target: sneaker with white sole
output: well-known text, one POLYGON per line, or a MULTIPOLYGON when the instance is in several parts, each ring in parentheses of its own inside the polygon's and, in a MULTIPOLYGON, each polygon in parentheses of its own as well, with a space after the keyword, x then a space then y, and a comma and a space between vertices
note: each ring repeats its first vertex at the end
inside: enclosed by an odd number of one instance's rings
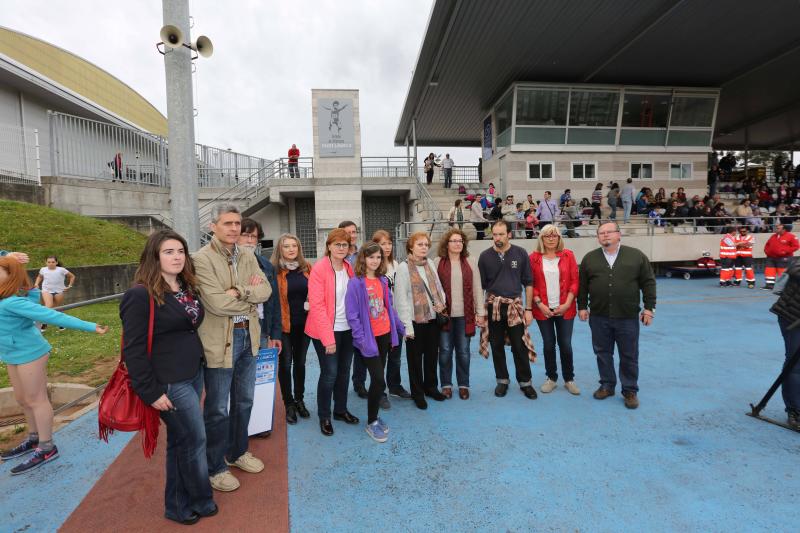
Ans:
POLYGON ((580 395, 581 393, 579 388, 575 383, 574 381, 567 381, 564 385, 565 387, 571 394, 576 395, 580 395))
POLYGON ((378 424, 383 428, 384 433, 389 434, 389 427, 387 423, 380 417, 378 417, 377 420, 378 424))
POLYGON ((210 483, 213 489, 222 492, 230 492, 240 488, 240 483, 236 477, 228 470, 223 471, 210 477, 210 483))
POLYGON ((27 439, 14 448, 0 453, 0 458, 2 461, 6 461, 26 455, 35 451, 38 446, 39 441, 27 439))
POLYGON ((225 462, 229 466, 234 466, 248 473, 260 473, 265 467, 262 461, 256 458, 249 452, 246 452, 234 462, 228 462, 226 458, 225 462))
POLYGON ((381 443, 386 442, 388 438, 382 427, 377 420, 375 422, 366 425, 365 430, 368 435, 375 441, 381 443))
POLYGON ((541 389, 540 389, 542 393, 549 393, 556 389, 557 387, 557 383, 549 378, 547 378, 545 382, 542 384, 541 389))
POLYGON ((49 451, 45 451, 37 447, 31 457, 24 462, 11 469, 11 475, 17 475, 25 473, 37 468, 48 462, 59 458, 57 446, 53 446, 49 451))

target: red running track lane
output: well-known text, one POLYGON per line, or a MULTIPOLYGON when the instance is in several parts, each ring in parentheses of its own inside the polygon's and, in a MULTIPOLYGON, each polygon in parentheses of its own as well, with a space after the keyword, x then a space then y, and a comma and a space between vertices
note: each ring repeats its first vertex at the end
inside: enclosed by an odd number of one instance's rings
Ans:
MULTIPOLYGON (((162 423, 157 450, 152 459, 148 460, 143 457, 139 435, 134 437, 69 517, 58 531, 65 533, 108 532, 187 532, 187 527, 164 518, 163 494, 165 482, 165 428, 162 423)), ((194 532, 254 532, 289 533, 287 442, 285 412, 282 402, 276 401, 273 432, 269 439, 250 439, 250 451, 265 463, 265 470, 258 474, 249 474, 237 469, 231 469, 241 483, 241 488, 230 493, 213 492, 220 513, 213 517, 203 518, 190 530, 194 532)))

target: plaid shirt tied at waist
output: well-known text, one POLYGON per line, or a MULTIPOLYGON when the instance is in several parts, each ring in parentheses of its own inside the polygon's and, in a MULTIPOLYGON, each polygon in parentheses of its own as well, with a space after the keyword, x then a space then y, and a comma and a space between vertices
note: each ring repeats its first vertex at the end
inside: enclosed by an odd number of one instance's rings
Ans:
MULTIPOLYGON (((497 322, 501 321, 501 305, 507 304, 507 323, 508 327, 513 327, 521 324, 524 326, 523 341, 527 351, 530 362, 536 362, 536 352, 527 327, 524 321, 524 308, 520 297, 513 298, 505 298, 487 293, 486 299, 484 303, 484 307, 487 313, 487 320, 497 322), (488 308, 491 304, 492 310, 491 314, 488 313, 488 308)), ((487 322, 487 327, 481 328, 479 352, 484 358, 488 358, 489 354, 489 328, 487 322)), ((507 333, 504 341, 505 345, 511 345, 507 333)))

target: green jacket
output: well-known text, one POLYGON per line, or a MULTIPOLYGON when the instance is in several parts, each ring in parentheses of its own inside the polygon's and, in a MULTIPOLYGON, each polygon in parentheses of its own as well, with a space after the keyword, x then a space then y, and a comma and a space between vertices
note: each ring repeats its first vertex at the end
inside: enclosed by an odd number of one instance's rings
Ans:
POLYGON ((579 311, 589 308, 590 314, 612 318, 638 318, 640 310, 640 291, 645 308, 654 312, 656 304, 656 281, 648 259, 642 252, 635 248, 621 245, 613 268, 609 267, 601 247, 586 254, 581 262, 579 273, 579 293, 577 299, 577 304, 579 311))

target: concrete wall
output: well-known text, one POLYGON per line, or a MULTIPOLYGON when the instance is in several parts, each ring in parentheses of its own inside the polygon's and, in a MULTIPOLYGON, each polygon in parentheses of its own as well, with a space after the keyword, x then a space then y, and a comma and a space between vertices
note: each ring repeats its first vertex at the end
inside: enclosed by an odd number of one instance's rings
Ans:
MULTIPOLYGON (((123 292, 131 286, 138 264, 122 264, 116 265, 72 267, 66 265, 67 269, 76 276, 75 286, 65 293, 65 304, 106 296, 123 292)), ((32 282, 36 279, 39 269, 28 270, 32 282)))
POLYGON ((45 205, 45 188, 35 185, 3 183, 0 187, 0 198, 4 199, 41 205, 45 205))
POLYGON ((129 183, 116 183, 100 180, 53 177, 42 177, 45 194, 45 205, 85 215, 158 214, 169 216, 170 211, 169 200, 169 189, 129 183))
POLYGON ((498 194, 503 191, 500 181, 500 159, 505 158, 505 194, 513 194, 521 202, 529 192, 537 199, 542 198, 543 191, 550 190, 556 198, 567 188, 571 188, 573 199, 590 198, 593 190, 597 183, 604 183, 604 197, 608 190, 605 186, 610 181, 623 182, 630 176, 630 162, 653 163, 653 179, 636 179, 633 183, 637 190, 643 187, 650 187, 655 194, 661 186, 668 194, 680 187, 684 187, 688 195, 705 194, 707 173, 707 158, 705 154, 691 153, 637 153, 599 152, 516 152, 504 150, 483 163, 482 180, 484 186, 493 181, 498 190, 498 194), (528 162, 554 162, 554 179, 550 181, 528 180, 528 162), (597 180, 572 180, 572 166, 573 162, 596 163, 597 180), (678 163, 693 163, 692 180, 673 180, 669 178, 669 164, 678 163))
POLYGON ((268 204, 267 206, 256 213, 251 217, 262 225, 264 232, 264 239, 271 240, 275 242, 281 234, 289 232, 289 228, 287 215, 289 210, 288 206, 283 206, 276 204, 268 204))

